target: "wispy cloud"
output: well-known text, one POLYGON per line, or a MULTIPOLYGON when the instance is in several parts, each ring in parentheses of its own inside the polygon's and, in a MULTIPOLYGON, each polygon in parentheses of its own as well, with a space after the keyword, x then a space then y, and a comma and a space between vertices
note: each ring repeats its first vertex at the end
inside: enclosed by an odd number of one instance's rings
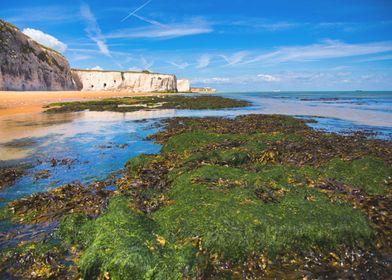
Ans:
POLYGON ((135 14, 133 16, 147 23, 163 28, 167 28, 169 27, 159 22, 142 16, 135 14))
POLYGON ((392 60, 392 54, 387 54, 385 55, 377 56, 366 58, 359 60, 359 62, 370 62, 377 61, 392 60))
POLYGON ((73 22, 80 20, 80 16, 75 8, 68 6, 50 6, 46 5, 44 6, 40 6, 24 8, 6 9, 1 11, 2 15, 6 20, 15 24, 24 23, 40 23, 61 24, 73 22))
POLYGON ((75 54, 72 56, 72 60, 75 61, 80 61, 87 60, 91 58, 93 58, 89 55, 79 54, 75 54))
POLYGON ((209 63, 210 65, 211 57, 208 55, 203 55, 197 60, 197 64, 196 68, 201 69, 208 67, 209 63))
POLYGON ((126 20, 130 17, 133 16, 139 11, 149 4, 152 0, 150 0, 148 1, 134 10, 121 20, 121 22, 125 21, 126 20))
POLYGON ((126 16, 126 17, 122 19, 122 22, 132 16, 140 20, 153 25, 164 28, 167 28, 167 26, 155 20, 142 16, 136 13, 141 10, 151 2, 153 0, 150 0, 145 3, 137 8, 126 16))
POLYGON ((103 36, 100 28, 95 17, 91 11, 90 7, 87 4, 83 3, 80 8, 80 11, 82 16, 85 20, 87 24, 87 26, 85 30, 89 38, 95 42, 97 46, 101 53, 109 57, 111 57, 111 55, 109 49, 103 36))
POLYGON ((199 78, 194 78, 190 80, 192 84, 199 84, 210 85, 229 84, 232 82, 232 78, 230 77, 213 77, 203 78, 197 77, 199 78))
POLYGON ((239 26, 245 27, 261 31, 274 32, 280 31, 287 30, 300 27, 304 25, 303 23, 291 22, 286 22, 282 21, 276 22, 269 22, 264 19, 254 18, 247 18, 247 19, 236 21, 229 23, 230 25, 239 26))
POLYGON ((228 65, 235 65, 241 63, 244 59, 249 53, 246 51, 240 51, 242 52, 237 52, 231 55, 221 55, 222 58, 226 61, 228 65))
POLYGON ((367 43, 363 44, 351 44, 333 40, 328 40, 322 43, 303 46, 299 46, 281 47, 274 51, 261 54, 243 62, 243 64, 255 63, 256 62, 261 62, 265 64, 274 64, 286 62, 291 62, 295 61, 299 62, 338 58, 374 54, 392 51, 392 43, 390 42, 367 43))
POLYGON ((129 57, 123 62, 128 63, 132 61, 133 61, 134 66, 128 68, 129 71, 140 71, 147 70, 151 71, 151 69, 155 63, 155 60, 151 59, 148 59, 144 56, 142 55, 138 58, 133 58, 129 57))
POLYGON ((179 63, 171 61, 168 61, 169 64, 179 69, 184 69, 188 67, 189 65, 190 67, 190 64, 186 62, 181 62, 179 63))
POLYGON ((24 28, 22 32, 34 40, 43 45, 53 49, 62 53, 66 51, 67 47, 67 45, 56 38, 39 30, 31 28, 24 28))
POLYGON ((253 75, 240 75, 223 77, 201 78, 196 78, 192 79, 192 83, 198 84, 213 85, 238 84, 266 84, 277 85, 290 83, 293 84, 302 84, 323 83, 327 84, 332 83, 336 84, 349 82, 355 80, 355 76, 350 72, 341 72, 329 71, 323 72, 317 71, 313 72, 309 71, 308 72, 294 71, 284 71, 284 72, 253 75))
POLYGON ((140 59, 143 70, 145 69, 146 70, 150 70, 153 65, 154 65, 155 61, 153 60, 148 60, 143 56, 142 55, 140 59))
POLYGON ((201 19, 197 18, 198 19, 191 19, 188 21, 180 23, 162 24, 157 22, 151 26, 146 27, 136 28, 123 29, 109 34, 104 37, 107 39, 133 39, 137 38, 156 39, 167 39, 180 37, 200 34, 209 33, 213 31, 212 27, 205 21, 201 19))
POLYGON ((267 82, 277 82, 281 81, 281 78, 279 76, 267 74, 260 74, 256 76, 259 78, 260 78, 260 80, 267 82))

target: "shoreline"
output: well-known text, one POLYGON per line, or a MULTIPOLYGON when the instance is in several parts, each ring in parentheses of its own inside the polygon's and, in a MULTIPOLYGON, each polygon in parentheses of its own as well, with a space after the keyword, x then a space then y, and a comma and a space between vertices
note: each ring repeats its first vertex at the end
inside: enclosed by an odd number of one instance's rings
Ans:
POLYGON ((21 114, 34 113, 41 112, 45 110, 44 106, 51 103, 62 102, 97 100, 107 98, 131 97, 140 96, 144 96, 165 95, 170 93, 136 93, 116 91, 0 91, 0 117, 21 114))

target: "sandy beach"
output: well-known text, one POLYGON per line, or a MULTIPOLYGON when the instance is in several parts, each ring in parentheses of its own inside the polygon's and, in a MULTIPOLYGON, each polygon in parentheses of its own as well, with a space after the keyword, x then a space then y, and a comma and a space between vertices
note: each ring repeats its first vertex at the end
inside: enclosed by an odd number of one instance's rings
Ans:
POLYGON ((44 110, 43 106, 51 103, 84 100, 92 100, 115 97, 142 96, 155 95, 158 93, 137 93, 106 91, 93 91, 89 92, 73 91, 23 91, 0 91, 0 116, 5 116, 17 114, 40 112, 44 110))

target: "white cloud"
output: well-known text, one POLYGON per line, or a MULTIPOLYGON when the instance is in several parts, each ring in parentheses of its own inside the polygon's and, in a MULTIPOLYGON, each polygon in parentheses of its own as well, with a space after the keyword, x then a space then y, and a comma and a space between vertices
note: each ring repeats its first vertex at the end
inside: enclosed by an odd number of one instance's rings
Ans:
POLYGON ((279 82, 279 84, 284 83, 301 84, 326 83, 349 83, 354 76, 351 72, 312 72, 290 71, 281 72, 272 74, 244 75, 240 75, 223 77, 203 78, 196 78, 191 81, 194 83, 209 84, 211 85, 218 84, 251 84, 258 85, 261 83, 266 84, 275 83, 279 82))
POLYGON ((280 31, 295 28, 301 25, 301 24, 296 23, 283 22, 279 22, 275 23, 264 23, 256 24, 254 28, 261 29, 272 32, 280 31))
POLYGON ((85 30, 89 38, 95 42, 97 46, 101 53, 109 57, 111 57, 111 55, 109 49, 103 36, 100 28, 95 17, 91 11, 89 6, 86 4, 82 4, 80 8, 80 11, 82 16, 85 20, 87 24, 87 26, 85 30))
POLYGON ((148 60, 143 56, 141 56, 140 60, 142 68, 144 69, 142 70, 151 70, 151 67, 154 65, 155 61, 153 60, 148 60))
POLYGON ((228 77, 215 77, 211 78, 195 78, 191 79, 191 83, 194 84, 204 84, 208 85, 209 84, 227 84, 232 82, 232 79, 228 77))
POLYGON ((228 65, 235 65, 241 63, 248 54, 248 52, 244 51, 240 51, 242 52, 237 52, 233 54, 228 56, 229 55, 221 55, 222 58, 226 61, 228 65))
POLYGON ((56 38, 39 30, 34 29, 30 28, 24 28, 22 32, 34 40, 43 45, 62 53, 66 51, 67 47, 67 45, 56 38))
POLYGON ((266 74, 260 74, 256 76, 260 78, 260 80, 267 82, 278 82, 282 79, 280 77, 272 75, 266 74))
POLYGON ((388 54, 384 55, 378 56, 362 59, 358 62, 366 62, 379 61, 388 60, 392 60, 392 54, 388 54))
POLYGON ((176 63, 178 62, 173 62, 169 61, 168 63, 175 67, 179 69, 183 69, 187 68, 190 64, 186 62, 176 63))
POLYGON ((167 26, 159 22, 142 16, 135 14, 133 14, 133 16, 147 23, 163 28, 168 28, 167 26))
POLYGON ((158 39, 167 39, 187 36, 201 34, 209 33, 213 31, 209 24, 205 21, 200 19, 191 19, 190 21, 181 23, 165 24, 167 25, 159 24, 153 24, 152 26, 139 28, 122 29, 112 33, 105 36, 105 38, 110 39, 133 39, 137 38, 158 39))
POLYGON ((151 71, 152 66, 155 64, 155 61, 146 59, 142 54, 139 59, 132 58, 128 57, 125 61, 125 63, 130 63, 128 62, 134 61, 135 64, 137 64, 137 66, 133 66, 128 68, 128 71, 135 71, 139 72, 145 70, 151 71))
POLYGON ((133 15, 137 14, 135 13, 139 11, 149 4, 152 0, 149 0, 134 10, 121 20, 121 22, 125 21, 127 19, 131 16, 135 16, 133 15))
POLYGON ((79 16, 77 12, 73 6, 50 5, 36 6, 32 7, 31 5, 21 5, 25 7, 18 8, 2 9, 2 16, 8 14, 12 15, 4 18, 9 22, 14 23, 29 23, 27 24, 36 23, 44 23, 52 26, 56 24, 63 24, 68 23, 75 22, 79 20, 79 16))
POLYGON ((197 60, 197 64, 196 68, 201 69, 206 68, 210 63, 211 58, 210 57, 209 55, 203 55, 197 60))
POLYGON ((253 29, 271 32, 274 32, 286 30, 296 28, 306 24, 305 23, 285 22, 268 22, 265 20, 258 18, 248 18, 244 20, 241 20, 230 23, 230 25, 247 27, 253 29))
POLYGON ((75 61, 81 61, 86 60, 91 58, 91 56, 82 54, 75 54, 72 59, 75 61))
POLYGON ((331 40, 327 40, 322 43, 304 46, 281 47, 274 51, 262 54, 243 62, 243 64, 258 62, 261 62, 267 64, 273 64, 297 61, 301 62, 308 61, 315 61, 319 60, 366 55, 387 52, 392 51, 392 42, 384 42, 360 44, 350 44, 339 41, 331 40))
POLYGON ((96 66, 90 69, 91 70, 103 70, 103 68, 99 66, 96 66))
POLYGON ((249 75, 233 75, 213 77, 198 77, 191 79, 192 84, 203 86, 217 87, 221 90, 246 90, 250 91, 261 90, 274 90, 278 89, 283 90, 349 90, 358 89, 369 90, 390 88, 392 79, 392 75, 388 73, 377 71, 373 71, 369 69, 366 73, 350 72, 328 71, 286 71, 257 75, 247 74, 249 75), (267 82, 263 79, 267 77, 267 80, 277 80, 275 82, 267 82), (269 76, 275 77, 272 79, 269 76))

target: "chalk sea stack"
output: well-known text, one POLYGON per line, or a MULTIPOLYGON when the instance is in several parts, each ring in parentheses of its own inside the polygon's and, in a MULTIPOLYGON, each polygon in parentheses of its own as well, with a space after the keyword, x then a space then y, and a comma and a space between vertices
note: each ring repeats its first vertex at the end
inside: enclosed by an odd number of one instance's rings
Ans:
POLYGON ((0 90, 40 90, 44 91, 67 90, 77 90, 76 86, 74 82, 69 64, 66 58, 61 54, 56 51, 39 44, 21 32, 18 28, 7 22, 0 19, 0 90))

